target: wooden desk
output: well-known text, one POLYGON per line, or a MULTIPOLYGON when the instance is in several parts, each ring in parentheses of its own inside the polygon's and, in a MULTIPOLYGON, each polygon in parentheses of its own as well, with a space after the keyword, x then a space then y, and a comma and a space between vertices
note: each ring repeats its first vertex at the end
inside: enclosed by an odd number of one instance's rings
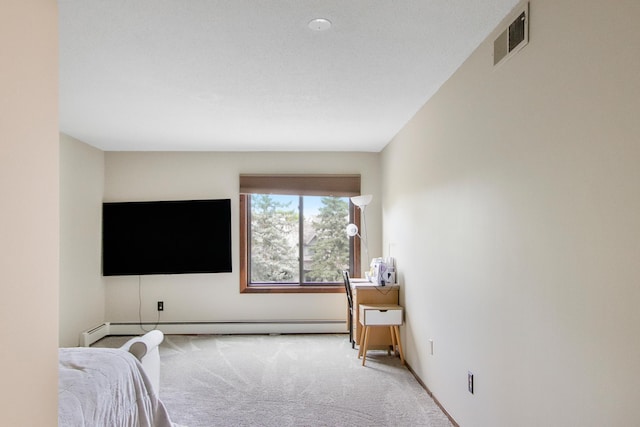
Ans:
MULTIPOLYGON (((382 286, 375 285, 369 282, 365 282, 360 279, 351 279, 351 285, 353 292, 353 298, 354 314, 353 325, 354 329, 353 334, 356 344, 360 345, 360 337, 362 329, 362 325, 359 319, 359 304, 399 304, 399 292, 400 286, 397 284, 382 286)), ((373 328, 370 333, 368 347, 371 349, 383 349, 387 348, 393 344, 392 338, 388 328, 373 328)))
POLYGON ((393 351, 399 353, 402 364, 404 364, 404 357, 399 330, 399 326, 403 323, 403 307, 396 304, 359 304, 359 322, 363 327, 360 339, 362 343, 359 347, 359 353, 358 357, 363 357, 362 365, 365 365, 367 351, 369 348, 369 338, 373 330, 379 329, 382 327, 390 332, 393 351))

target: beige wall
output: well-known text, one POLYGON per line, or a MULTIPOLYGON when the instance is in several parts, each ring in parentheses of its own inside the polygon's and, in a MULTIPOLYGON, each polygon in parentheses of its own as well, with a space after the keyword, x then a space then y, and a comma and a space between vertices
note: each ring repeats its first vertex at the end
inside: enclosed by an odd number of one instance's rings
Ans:
POLYGON ((61 133, 60 140, 60 303, 59 346, 78 346, 79 333, 105 321, 105 294, 101 271, 101 214, 104 185, 104 152, 61 133))
MULTIPOLYGON (((141 276, 140 292, 142 296, 141 318, 144 322, 157 320, 156 301, 163 300, 166 308, 161 314, 160 322, 261 321, 288 320, 339 320, 345 318, 345 294, 239 294, 239 245, 238 178, 240 173, 360 173, 362 177, 362 192, 374 194, 374 201, 367 212, 371 256, 379 252, 380 242, 379 155, 372 153, 226 153, 176 152, 154 153, 106 152, 105 157, 105 201, 116 201, 190 199, 205 198, 230 198, 232 207, 232 235, 233 273, 156 276, 141 276)), ((106 277, 106 319, 113 322, 139 322, 138 277, 106 277)))
POLYGON ((456 420, 463 426, 573 426, 636 425, 640 419, 640 337, 640 141, 640 37, 636 20, 640 13, 639 1, 572 1, 532 0, 531 5, 530 44, 499 68, 492 68, 492 44, 485 41, 383 152, 383 246, 397 257, 407 317, 404 332, 407 360, 456 420), (475 374, 476 394, 467 393, 467 373, 470 369, 475 374), (428 339, 434 339, 434 355, 428 355, 428 339))
POLYGON ((55 1, 11 0, 3 2, 0 17, 0 193, 2 199, 0 213, 0 262, 2 299, 0 303, 0 379, 0 411, 3 426, 51 426, 57 424, 57 347, 58 325, 58 143, 57 114, 57 12, 55 1))

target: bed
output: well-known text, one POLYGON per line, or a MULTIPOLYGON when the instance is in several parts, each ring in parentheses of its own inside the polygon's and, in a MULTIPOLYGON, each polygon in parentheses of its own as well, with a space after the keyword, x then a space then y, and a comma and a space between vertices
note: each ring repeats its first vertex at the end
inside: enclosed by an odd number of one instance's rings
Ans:
POLYGON ((59 396, 58 425, 68 427, 118 426, 171 427, 172 423, 165 407, 159 398, 159 356, 157 347, 163 339, 161 331, 153 331, 141 337, 133 338, 119 349, 101 348, 59 348, 59 396))

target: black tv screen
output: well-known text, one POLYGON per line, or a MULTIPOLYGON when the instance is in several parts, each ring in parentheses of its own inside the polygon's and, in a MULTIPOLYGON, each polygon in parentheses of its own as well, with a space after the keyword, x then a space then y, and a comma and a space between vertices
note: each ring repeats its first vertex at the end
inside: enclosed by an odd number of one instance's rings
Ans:
POLYGON ((129 275, 210 273, 231 272, 231 224, 230 199, 212 200, 164 201, 142 202, 103 202, 103 220, 102 259, 104 276, 129 275))

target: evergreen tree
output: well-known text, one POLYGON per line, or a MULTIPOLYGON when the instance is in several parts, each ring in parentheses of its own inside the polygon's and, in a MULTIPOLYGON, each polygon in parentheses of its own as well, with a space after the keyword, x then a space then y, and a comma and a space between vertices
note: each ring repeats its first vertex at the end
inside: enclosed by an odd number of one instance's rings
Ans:
POLYGON ((310 271, 306 275, 306 281, 315 282, 335 282, 341 280, 341 270, 348 268, 349 264, 349 241, 345 233, 345 229, 348 223, 348 203, 345 199, 334 197, 323 197, 318 217, 313 221, 316 234, 310 271))
POLYGON ((287 209, 290 203, 277 202, 269 195, 251 195, 251 282, 285 282, 298 280, 298 247, 297 229, 298 217, 297 210, 287 209))

